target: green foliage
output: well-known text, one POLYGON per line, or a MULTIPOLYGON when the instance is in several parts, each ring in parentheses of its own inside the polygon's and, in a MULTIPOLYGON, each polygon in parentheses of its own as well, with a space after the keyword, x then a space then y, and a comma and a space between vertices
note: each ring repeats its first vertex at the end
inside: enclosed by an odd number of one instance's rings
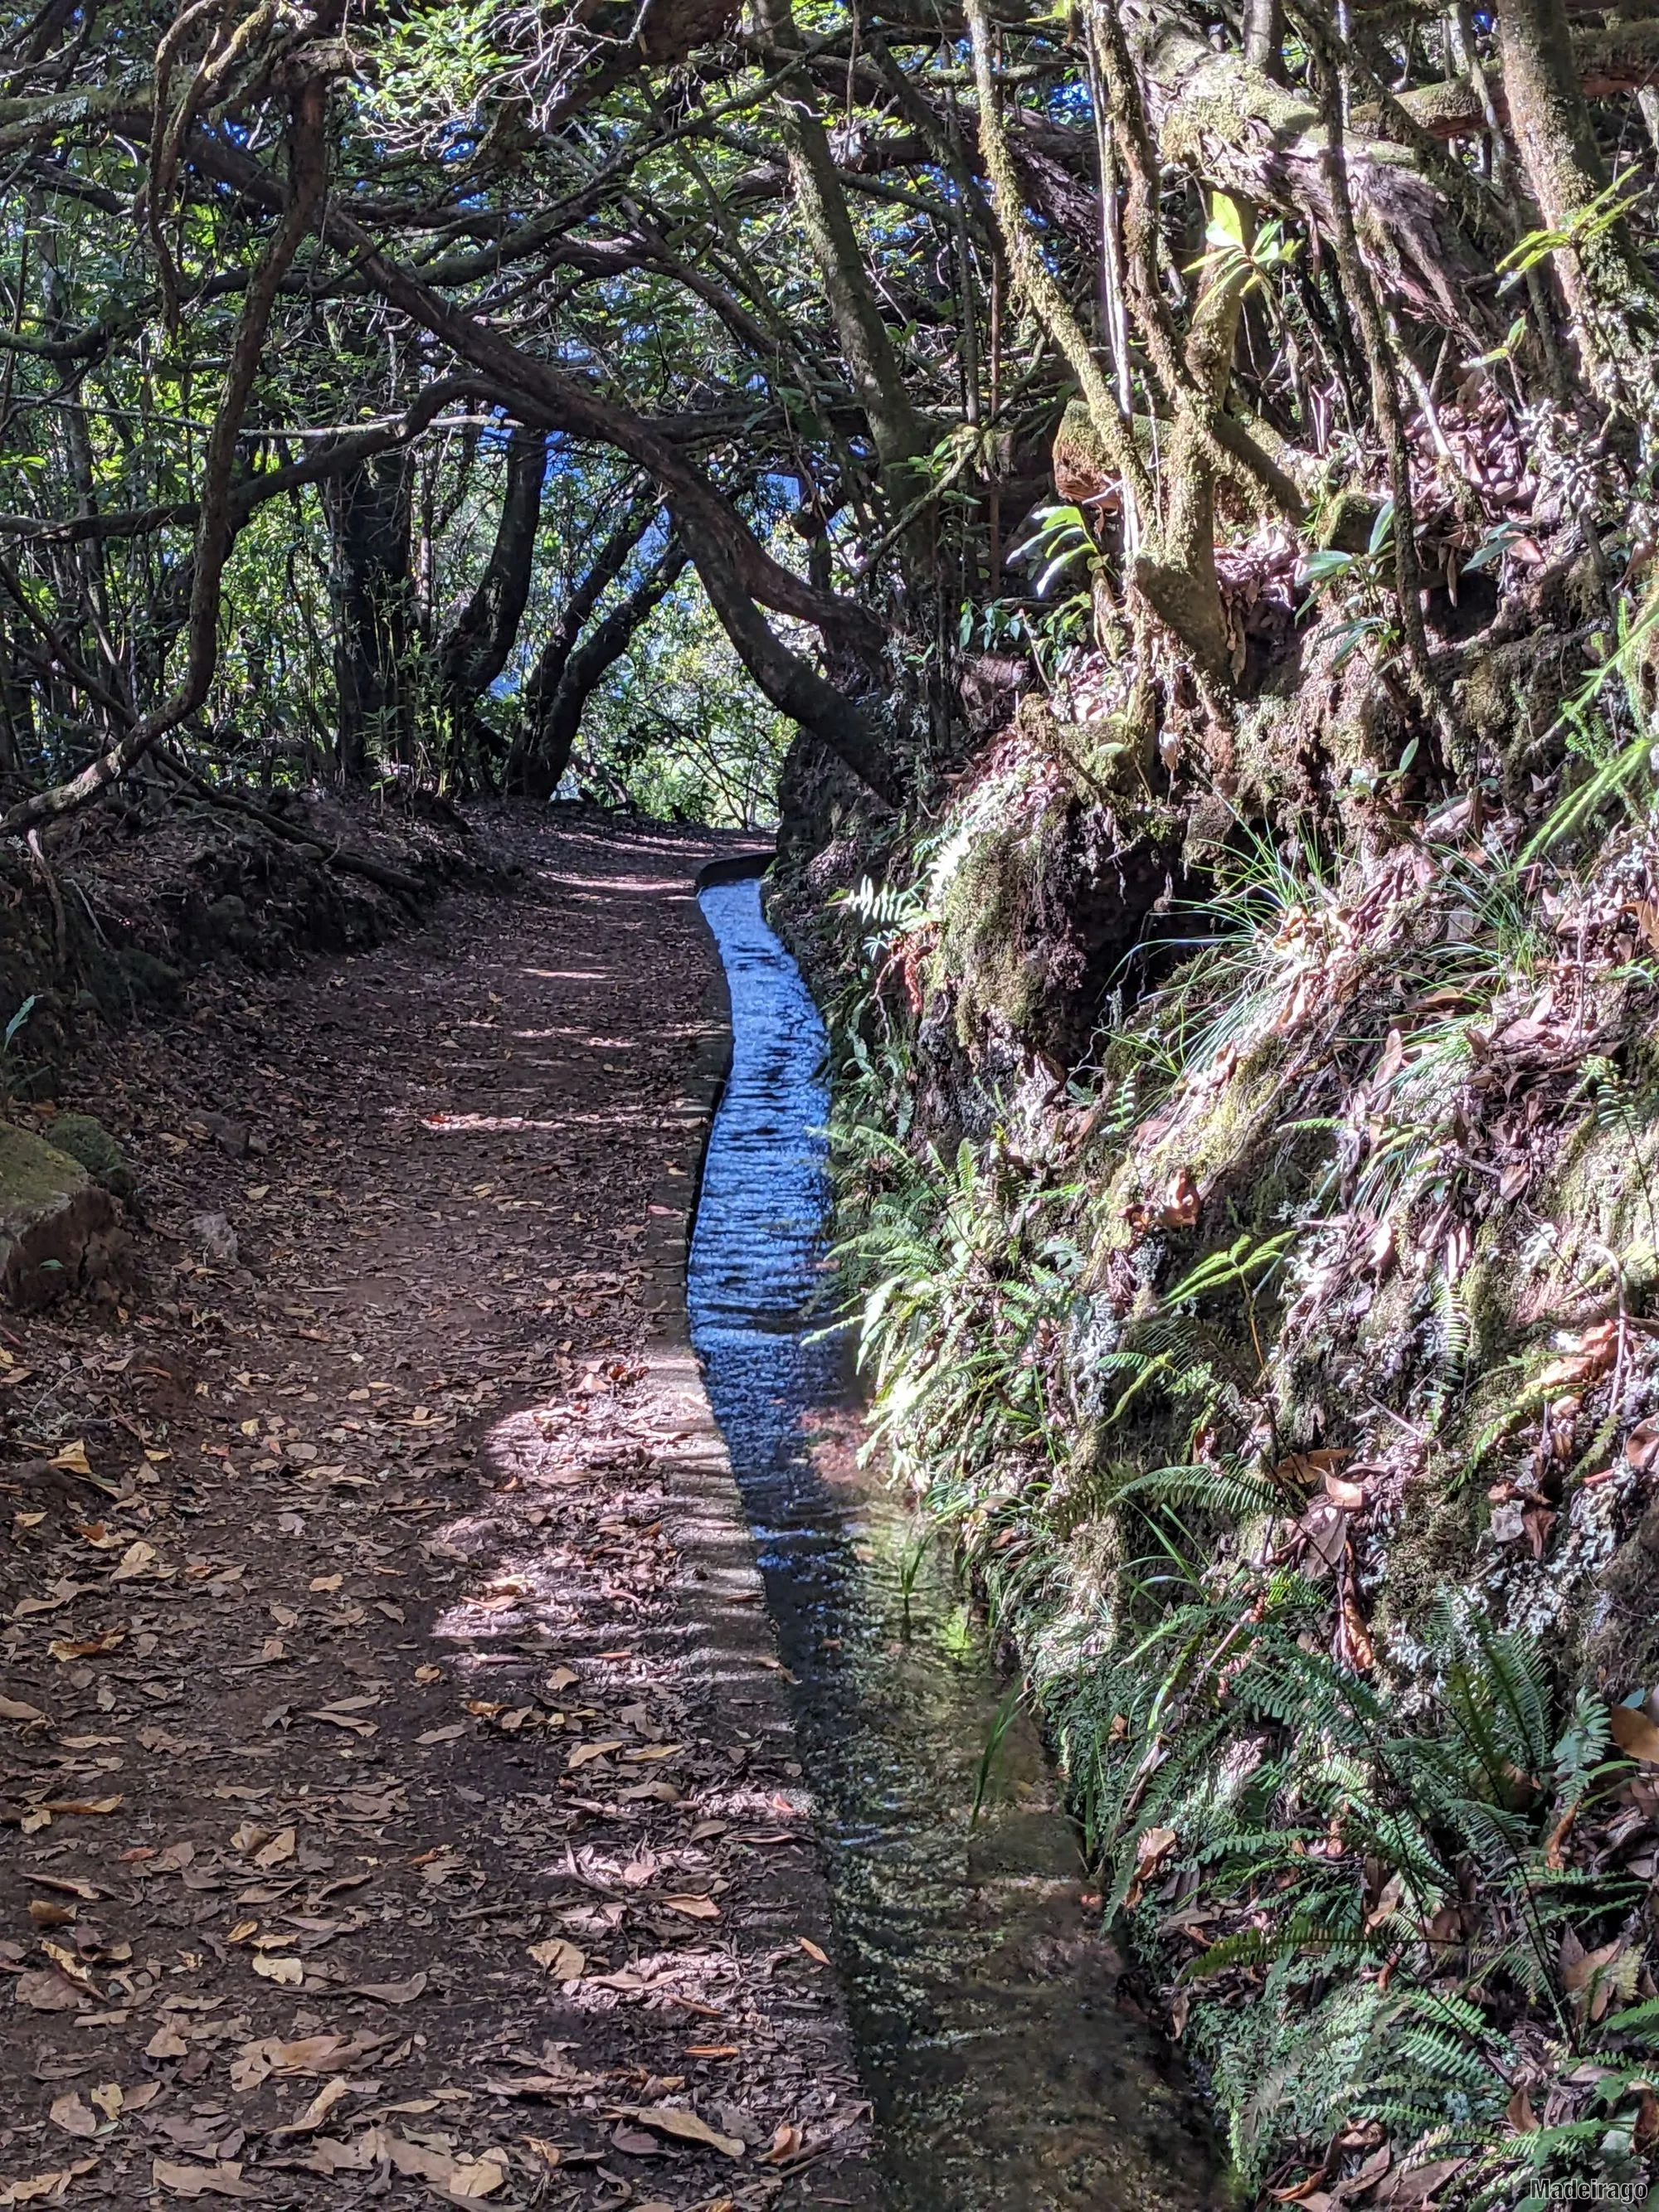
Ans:
POLYGON ((1270 217, 1248 239, 1235 203, 1223 193, 1212 195, 1212 214, 1206 230, 1206 252, 1189 266, 1188 273, 1202 274, 1206 281, 1200 296, 1200 306, 1213 293, 1235 289, 1241 301, 1259 295, 1269 302, 1276 320, 1281 319, 1276 281, 1289 273, 1301 249, 1301 240, 1288 237, 1281 220, 1270 217))
POLYGON ((1583 252, 1622 223, 1645 189, 1639 176, 1628 173, 1606 186, 1563 225, 1530 229, 1496 264, 1503 278, 1499 291, 1510 291, 1551 256, 1562 252, 1583 252))
POLYGON ((1627 599, 1619 602, 1617 648, 1563 703, 1553 732, 1565 732, 1572 751, 1589 763, 1589 776, 1564 795, 1531 837, 1520 857, 1522 866, 1582 833, 1611 800, 1618 799, 1631 816, 1639 817, 1630 795, 1632 785, 1651 783, 1653 738, 1641 689, 1642 672, 1659 618, 1659 595, 1652 595, 1638 612, 1632 613, 1627 599), (1615 720, 1604 710, 1603 696, 1610 680, 1617 679, 1632 737, 1621 738, 1615 720))
MULTIPOLYGON (((1378 1672, 1331 1635, 1329 1571, 1295 1540, 1309 1502, 1305 1462, 1283 1442, 1285 1375, 1273 1336, 1321 1204, 1316 1186, 1292 1219, 1160 1248, 1127 1314, 1098 1297, 1100 1258, 1121 1245, 1112 1172, 1135 1115, 1231 1066, 1342 961, 1370 973, 1349 921, 1351 892, 1313 842, 1237 836, 1185 962, 1114 1040, 1098 1077, 1071 1086, 1094 1132, 1090 1152, 1054 1158, 1013 1111, 947 1152, 865 1118, 914 1081, 912 1023, 890 1007, 886 1066, 839 1022, 836 1140, 843 1195, 842 1280, 858 1297, 864 1364, 876 1396, 870 1445, 956 1536, 995 1624, 1016 1636, 1036 1712, 1060 1750, 1088 1846, 1143 1958, 1183 1988, 1178 2002, 1228 2118, 1231 2150, 1248 2185, 1346 2130, 1375 2124, 1402 2156, 1467 2155, 1482 2189, 1618 2171, 1608 2145, 1632 2124, 1638 2069, 1626 2065, 1606 2120, 1510 2136, 1504 2118, 1528 2034, 1545 2033, 1561 2070, 1610 2039, 1564 1970, 1564 1942, 1613 1948, 1621 1989, 1635 1954, 1617 1951, 1633 1893, 1625 1877, 1575 1870, 1556 1845, 1630 1771, 1611 1748, 1604 1698, 1557 1677, 1537 1640, 1449 1595, 1430 1610, 1407 1668, 1378 1672)), ((1535 884, 1452 848, 1438 853, 1425 905, 1435 927, 1400 932, 1413 994, 1428 1000, 1377 1086, 1376 1141, 1342 1199, 1375 1219, 1442 1203, 1458 1169, 1446 1121, 1505 991, 1549 969, 1535 884), (1469 918, 1449 937, 1437 925, 1449 906, 1469 918)), ((842 902, 860 984, 841 1002, 868 1031, 882 978, 933 926, 938 903, 925 863, 881 888, 867 881, 842 902)), ((1449 1423, 1480 1349, 1475 1312, 1454 1274, 1431 1271, 1422 1291, 1421 1420, 1449 1423)), ((1376 1054, 1376 1017, 1358 988, 1307 1020, 1376 1054)), ((1586 1066, 1585 1088, 1622 1113, 1613 1064, 1586 1066)), ((951 855, 954 833, 939 825, 930 854, 951 855)))
POLYGON ((627 804, 658 818, 744 828, 770 826, 776 821, 778 779, 793 732, 788 721, 757 696, 699 586, 690 581, 675 589, 604 682, 584 717, 572 772, 574 782, 606 803, 627 804))
POLYGON ((369 80, 361 97, 361 111, 368 127, 404 144, 414 137, 425 151, 434 151, 477 122, 480 103, 508 64, 496 27, 501 10, 496 0, 444 0, 441 5, 419 0, 382 25, 368 46, 369 80))

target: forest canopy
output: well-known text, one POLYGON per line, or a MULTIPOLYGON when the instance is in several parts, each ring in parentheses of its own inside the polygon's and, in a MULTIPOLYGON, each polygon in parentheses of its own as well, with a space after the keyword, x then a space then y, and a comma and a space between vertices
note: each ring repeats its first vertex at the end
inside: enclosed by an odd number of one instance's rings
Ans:
POLYGON ((1591 664, 1649 560, 1655 301, 1650 191, 1659 27, 1542 0, 1469 7, 1092 0, 1083 9, 791 8, 788 0, 525 6, 53 0, 9 21, 0 121, 7 170, 0 535, 0 754, 9 831, 27 830, 152 758, 223 774, 368 779, 398 769, 457 790, 558 791, 575 759, 599 794, 732 817, 762 807, 792 728, 867 795, 902 804, 1093 652, 1095 719, 1149 769, 1183 761, 1233 794, 1266 699, 1341 783, 1363 724, 1366 802, 1514 761, 1539 726, 1534 691, 1591 664))

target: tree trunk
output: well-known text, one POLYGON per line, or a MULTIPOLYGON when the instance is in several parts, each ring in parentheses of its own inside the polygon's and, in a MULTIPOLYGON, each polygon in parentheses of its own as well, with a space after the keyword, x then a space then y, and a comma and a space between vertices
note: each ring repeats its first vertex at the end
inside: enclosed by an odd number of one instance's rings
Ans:
POLYGON ((1511 135, 1544 228, 1576 235, 1573 247, 1553 257, 1588 373, 1597 386, 1620 386, 1653 340, 1656 304, 1650 283, 1632 252, 1622 222, 1592 234, 1582 221, 1608 180, 1577 69, 1568 26, 1559 0, 1496 0, 1493 12, 1499 29, 1503 82, 1511 135))
POLYGON ((546 468, 547 433, 520 427, 514 429, 507 452, 507 481, 493 549, 473 593, 439 644, 439 678, 446 711, 453 717, 465 717, 501 674, 513 650, 529 596, 546 468))
MULTIPOLYGON (((1161 155, 1237 200, 1297 216, 1328 238, 1335 228, 1325 136, 1319 108, 1305 94, 1279 86, 1235 52, 1218 52, 1182 22, 1159 13, 1130 42, 1161 155)), ((1492 267, 1440 185, 1425 175, 1418 151, 1375 138, 1347 148, 1348 184, 1361 250, 1382 292, 1412 314, 1472 338, 1483 336, 1492 318, 1481 304, 1480 287, 1491 288, 1492 267)))
POLYGON ((33 693, 27 676, 9 637, 0 634, 0 771, 10 773, 21 768, 35 757, 36 744, 33 693))
MULTIPOLYGON (((1233 686, 1231 641, 1215 565, 1214 520, 1216 476, 1211 445, 1194 413, 1178 416, 1171 442, 1166 510, 1147 555, 1134 563, 1134 584, 1160 617, 1187 644, 1213 692, 1224 693, 1233 686)), ((1186 368, 1201 394, 1218 410, 1225 399, 1233 363, 1246 271, 1240 268, 1211 281, 1194 310, 1184 350, 1186 368)), ((1246 210, 1237 209, 1236 216, 1241 243, 1248 248, 1255 225, 1246 210)), ((1212 194, 1212 209, 1222 214, 1225 195, 1212 194)))
MULTIPOLYGON (((780 92, 780 125, 796 200, 851 378, 896 507, 914 498, 918 486, 894 477, 932 444, 930 435, 913 404, 854 229, 827 134, 813 104, 811 83, 804 68, 780 92)), ((761 0, 761 17, 778 46, 791 52, 800 45, 789 0, 761 0)))
POLYGON ((526 788, 526 765, 538 730, 545 719, 582 629, 607 588, 617 580, 659 509, 653 499, 638 501, 603 544, 585 577, 555 617, 537 662, 520 697, 518 725, 503 771, 503 788, 526 788))
POLYGON ((337 764, 343 781, 361 782, 379 763, 407 762, 412 749, 415 701, 409 675, 412 629, 413 586, 410 564, 411 471, 408 454, 392 452, 325 483, 324 504, 331 539, 330 591, 334 610, 334 655, 338 720, 337 764))
POLYGON ((630 593, 613 608, 567 657, 562 673, 544 706, 528 744, 521 788, 545 801, 557 787, 567 769, 585 709, 600 680, 620 657, 687 567, 688 556, 678 542, 672 542, 654 566, 630 593))
POLYGON ((677 530, 684 542, 715 612, 745 668, 773 705, 816 736, 878 795, 895 805, 902 802, 904 786, 876 712, 826 679, 809 661, 784 645, 771 629, 720 540, 708 532, 700 510, 672 505, 677 530))

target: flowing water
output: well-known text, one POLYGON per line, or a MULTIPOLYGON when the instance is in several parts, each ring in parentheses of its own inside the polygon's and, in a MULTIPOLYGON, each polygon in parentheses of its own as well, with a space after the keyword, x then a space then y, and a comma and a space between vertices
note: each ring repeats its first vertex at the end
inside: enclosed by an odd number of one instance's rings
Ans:
POLYGON ((1003 1737, 976 1824, 969 1816, 1005 1693, 949 1560, 929 1552, 906 1595, 918 1527, 877 1475, 857 1467, 858 1407, 845 1339, 823 1336, 811 1304, 823 1281, 830 1194, 824 1145, 823 1028, 794 964, 763 920, 757 880, 708 887, 701 902, 724 957, 732 1005, 734 1065, 711 1139, 690 1256, 692 1337, 754 1532, 826 1833, 842 1972, 866 2090, 875 2102, 884 2190, 893 2212, 1119 2212, 1218 2203, 1216 2164, 1192 2100, 1148 2029, 1115 2001, 1121 1965, 1084 1904, 1086 1881, 1040 1744, 1021 1723, 1003 1737))

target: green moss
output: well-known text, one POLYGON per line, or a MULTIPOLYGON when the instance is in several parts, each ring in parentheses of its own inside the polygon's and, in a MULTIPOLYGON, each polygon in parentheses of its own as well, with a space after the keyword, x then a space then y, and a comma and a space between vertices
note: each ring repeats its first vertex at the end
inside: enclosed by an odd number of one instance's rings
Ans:
POLYGON ((1588 1236, 1620 1257, 1628 1276, 1632 1268, 1650 1280, 1655 1273, 1655 1248, 1659 1237, 1659 1125, 1643 1127, 1634 1115, 1602 1126, 1589 1119, 1570 1143, 1549 1185, 1531 1201, 1534 1211, 1588 1236))
POLYGON ((33 1213, 85 1187, 83 1170, 77 1162, 32 1131, 15 1124, 0 1122, 0 1212, 9 1217, 33 1213))
MULTIPOLYGON (((1289 1048, 1285 1038, 1268 1037, 1259 1042, 1199 1110, 1182 1115, 1152 1147, 1134 1151, 1120 1162, 1101 1196, 1097 1251, 1120 1249, 1138 1241, 1131 1209, 1162 1206, 1176 1176, 1188 1176, 1206 1199, 1221 1186, 1230 1185, 1259 1146, 1272 1134, 1280 1116, 1283 1068, 1289 1048)), ((1246 1200, 1246 1218, 1259 1220, 1291 1187, 1276 1176, 1267 1191, 1256 1186, 1246 1200)))
POLYGON ((57 1115, 51 1127, 53 1147, 83 1166, 105 1188, 125 1200, 131 1197, 137 1184, 133 1170, 122 1148, 100 1121, 88 1115, 70 1113, 57 1115))
POLYGON ((1489 1516, 1485 1495, 1473 1486, 1458 1486, 1452 1464, 1437 1455, 1423 1475, 1407 1487, 1401 1521, 1389 1545, 1386 1575, 1376 1620, 1382 1649, 1396 1628, 1417 1636, 1446 1590, 1465 1585, 1471 1578, 1475 1546, 1489 1516))
POLYGON ((1316 533, 1317 544, 1322 550, 1335 550, 1355 555, 1366 553, 1382 503, 1373 495, 1345 488, 1328 501, 1320 514, 1316 533))

